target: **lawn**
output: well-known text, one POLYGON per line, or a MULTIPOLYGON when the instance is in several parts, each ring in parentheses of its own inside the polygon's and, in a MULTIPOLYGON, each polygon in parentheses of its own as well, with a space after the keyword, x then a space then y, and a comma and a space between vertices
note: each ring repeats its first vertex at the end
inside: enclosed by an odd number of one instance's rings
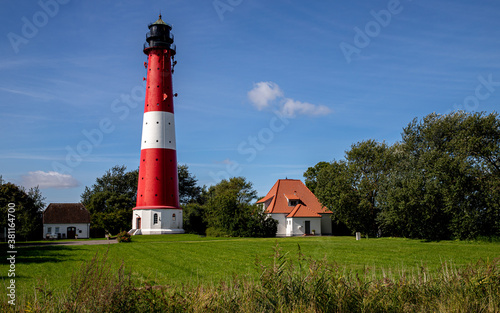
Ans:
MULTIPOLYGON (((407 273, 418 272, 423 268, 431 274, 439 269, 445 261, 449 267, 461 267, 476 262, 480 259, 491 260, 500 257, 500 243, 447 241, 429 242, 397 238, 379 238, 356 240, 352 237, 303 237, 259 239, 253 238, 212 238, 186 234, 185 235, 133 236, 133 242, 108 245, 54 246, 19 247, 16 259, 16 285, 18 297, 25 293, 33 293, 34 286, 46 280, 52 290, 61 290, 69 286, 72 273, 85 261, 90 260, 97 252, 101 255, 108 251, 108 258, 118 268, 122 261, 135 279, 141 282, 147 282, 154 285, 216 284, 222 281, 229 281, 235 276, 248 276, 255 280, 259 275, 257 260, 269 265, 277 242, 283 253, 288 253, 291 260, 296 260, 300 249, 302 254, 313 259, 326 259, 350 270, 360 273, 368 269, 376 271, 379 275, 390 273, 396 275, 403 271, 407 273)), ((8 270, 6 261, 7 245, 2 245, 0 272, 5 286, 8 270)))

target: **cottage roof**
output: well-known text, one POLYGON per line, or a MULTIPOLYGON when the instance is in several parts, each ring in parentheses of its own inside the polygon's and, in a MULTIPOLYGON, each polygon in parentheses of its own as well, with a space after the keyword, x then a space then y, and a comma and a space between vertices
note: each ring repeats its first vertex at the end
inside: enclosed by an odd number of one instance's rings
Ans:
POLYGON ((272 199, 266 209, 265 213, 279 213, 286 214, 290 217, 320 217, 320 214, 329 214, 333 213, 320 203, 316 197, 300 180, 292 179, 279 179, 274 185, 265 197, 257 203, 262 203, 272 199), (298 204, 294 206, 289 206, 289 200, 299 200, 298 204))
POLYGON ((43 224, 58 224, 81 223, 90 223, 90 214, 88 210, 80 203, 50 203, 49 205, 43 213, 43 224))
POLYGON ((312 210, 308 207, 301 204, 299 204, 295 206, 291 213, 286 216, 289 217, 321 217, 321 215, 316 212, 312 210))

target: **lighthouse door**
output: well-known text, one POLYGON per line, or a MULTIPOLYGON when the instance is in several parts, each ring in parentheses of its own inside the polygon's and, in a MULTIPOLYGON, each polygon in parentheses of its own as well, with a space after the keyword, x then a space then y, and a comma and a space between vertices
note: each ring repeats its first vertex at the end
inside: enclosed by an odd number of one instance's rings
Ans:
POLYGON ((138 217, 136 219, 136 229, 141 229, 141 219, 142 218, 138 217))

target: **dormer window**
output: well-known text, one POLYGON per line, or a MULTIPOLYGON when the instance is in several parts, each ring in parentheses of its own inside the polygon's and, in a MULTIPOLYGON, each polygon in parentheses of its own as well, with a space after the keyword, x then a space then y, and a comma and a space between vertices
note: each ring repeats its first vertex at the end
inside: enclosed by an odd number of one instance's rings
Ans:
POLYGON ((293 207, 294 207, 299 204, 301 204, 301 200, 300 200, 299 196, 294 193, 295 194, 285 194, 285 196, 288 202, 288 206, 293 207))

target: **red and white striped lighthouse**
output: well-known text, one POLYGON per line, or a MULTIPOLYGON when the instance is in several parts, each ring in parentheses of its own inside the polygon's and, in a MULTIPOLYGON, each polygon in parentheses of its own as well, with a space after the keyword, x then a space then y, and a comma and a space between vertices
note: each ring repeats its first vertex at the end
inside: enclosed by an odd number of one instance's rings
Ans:
POLYGON ((182 224, 183 218, 179 202, 179 194, 176 149, 174 113, 172 83, 173 61, 176 51, 171 32, 172 27, 163 21, 160 15, 157 21, 149 25, 149 31, 146 35, 146 41, 143 52, 148 55, 147 70, 147 80, 141 146, 141 154, 137 198, 136 206, 133 210, 133 234, 168 234, 184 232, 182 224))

